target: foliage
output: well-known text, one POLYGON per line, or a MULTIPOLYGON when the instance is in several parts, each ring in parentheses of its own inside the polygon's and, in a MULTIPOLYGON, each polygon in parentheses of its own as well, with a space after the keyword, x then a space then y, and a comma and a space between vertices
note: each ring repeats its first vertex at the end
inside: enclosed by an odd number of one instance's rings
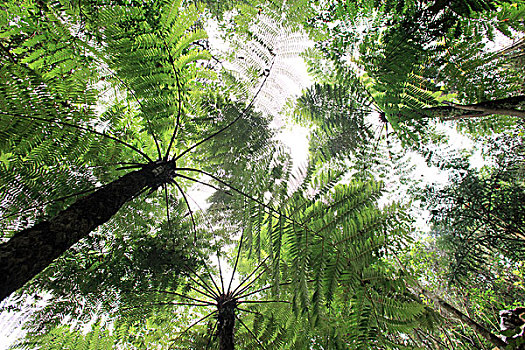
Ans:
MULTIPOLYGON (((223 328, 224 299, 233 303, 235 345, 240 348, 311 349, 427 348, 457 342, 459 348, 485 345, 474 330, 436 316, 437 307, 411 287, 422 282, 495 330, 497 309, 518 306, 523 285, 523 135, 496 136, 487 143, 494 164, 478 170, 469 168, 466 160, 444 159, 440 167, 453 169, 452 183, 442 189, 430 188, 424 195, 432 212, 436 241, 427 246, 415 242, 407 207, 387 200, 387 191, 378 179, 390 176, 384 169, 404 172, 401 152, 393 155, 390 135, 415 148, 426 150, 419 142, 437 139, 428 110, 447 102, 467 104, 522 94, 521 45, 493 53, 486 49, 498 30, 509 38, 523 31, 523 3, 483 1, 358 1, 334 2, 281 1, 263 2, 79 0, 75 1, 9 1, 0 15, 1 78, 0 89, 0 209, 4 241, 22 228, 55 216, 71 203, 121 177, 123 171, 170 163, 174 173, 130 200, 115 216, 76 244, 24 287, 23 293, 50 293, 51 302, 27 325, 32 331, 17 348, 217 348, 223 328), (281 122, 288 93, 283 82, 298 83, 287 60, 296 57, 306 46, 303 29, 317 46, 305 54, 315 81, 298 99, 286 102, 294 120, 311 131, 308 164, 297 172, 294 161, 269 125, 281 122), (218 53, 204 30, 214 20, 227 49, 218 53), (200 185, 212 191, 207 209, 197 208, 191 196, 200 185), (463 283, 461 289, 445 277, 449 261, 455 278, 463 283)), ((502 116, 477 122, 461 122, 476 136, 522 127, 518 118, 502 116)))
POLYGON ((517 262, 523 260, 522 243, 524 237, 523 226, 523 200, 525 195, 521 173, 523 169, 523 141, 521 137, 504 137, 492 139, 488 155, 492 157, 495 163, 493 167, 479 170, 458 168, 453 174, 454 178, 451 185, 439 190, 429 188, 431 201, 428 205, 431 209, 435 229, 454 253, 455 257, 451 273, 456 278, 460 278, 471 270, 478 270, 485 266, 486 255, 490 256, 496 251, 512 261, 517 262))
MULTIPOLYGON (((523 3, 498 3, 487 1, 452 2, 451 6, 439 1, 432 3, 415 1, 383 2, 360 1, 342 3, 336 2, 328 3, 318 17, 321 21, 314 22, 316 27, 325 34, 324 41, 318 44, 319 50, 337 66, 345 66, 353 70, 357 68, 369 82, 368 88, 393 128, 404 141, 417 144, 433 123, 424 112, 425 108, 439 105, 444 101, 468 104, 519 94, 522 89, 521 67, 517 68, 509 51, 491 52, 486 38, 497 43, 494 35, 513 37, 515 33, 523 31, 523 3), (486 11, 496 7, 498 11, 486 11)), ((499 117, 494 119, 469 120, 464 122, 470 132, 510 130, 516 123, 516 118, 499 117)))

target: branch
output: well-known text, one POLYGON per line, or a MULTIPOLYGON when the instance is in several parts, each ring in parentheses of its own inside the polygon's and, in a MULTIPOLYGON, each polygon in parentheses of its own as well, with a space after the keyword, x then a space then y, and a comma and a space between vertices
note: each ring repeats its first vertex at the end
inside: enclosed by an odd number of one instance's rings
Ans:
POLYGON ((146 305, 140 305, 128 307, 123 308, 122 311, 125 311, 144 307, 157 306, 208 306, 208 304, 200 303, 191 303, 175 302, 177 303, 169 302, 159 302, 157 303, 153 303, 146 305))
POLYGON ((264 315, 259 312, 254 311, 238 307, 236 307, 236 309, 241 311, 250 313, 262 316, 264 315))
MULTIPOLYGON (((483 326, 463 313, 459 310, 433 293, 425 289, 415 280, 416 285, 414 286, 417 292, 432 300, 442 308, 448 314, 454 316, 463 322, 469 325, 473 330, 479 334, 484 338, 495 346, 501 349, 505 349, 508 344, 500 338, 488 330, 483 326)), ((406 271, 404 266, 397 256, 394 256, 402 270, 406 271)))
MULTIPOLYGON (((201 318, 193 323, 182 332, 175 338, 168 341, 174 342, 177 340, 194 326, 217 312, 218 311, 214 311, 201 318)), ((172 343, 168 349, 171 349, 173 345, 173 343, 172 343)))
MULTIPOLYGON (((178 109, 176 123, 170 142, 165 155, 164 157, 164 161, 167 161, 169 154, 170 151, 179 129, 180 125, 180 119, 182 107, 182 103, 181 88, 179 81, 178 75, 177 71, 174 66, 173 67, 175 74, 176 82, 178 90, 178 109)), ((171 55, 170 53, 170 57, 171 59, 171 55)), ((172 64, 173 65, 173 61, 172 64)))
POLYGON ((230 281, 228 286, 227 293, 228 295, 230 292, 231 286, 238 263, 239 258, 242 247, 243 240, 244 236, 244 229, 241 235, 240 242, 236 258, 230 281))
POLYGON ((262 344, 255 335, 245 324, 239 317, 235 315, 236 319, 244 326, 252 337, 256 340, 260 347, 264 349, 264 346, 262 344))
POLYGON ((217 257, 219 272, 221 282, 222 292, 223 293, 225 293, 224 283, 222 274, 222 270, 220 260, 220 254, 221 253, 217 252, 217 257))
POLYGON ((208 287, 199 275, 196 276, 205 284, 202 284, 196 281, 188 272, 184 271, 181 272, 186 275, 188 277, 195 283, 209 292, 213 295, 212 299, 214 299, 218 297, 218 294, 213 291, 209 286, 208 287))
POLYGON ((237 293, 237 292, 241 286, 253 276, 257 271, 269 258, 269 256, 267 256, 248 276, 244 279, 241 282, 236 288, 236 289, 232 291, 232 296, 234 296, 239 293, 237 293))
MULTIPOLYGON (((205 269, 206 271, 217 291, 217 293, 215 294, 220 295, 221 293, 221 292, 213 278, 207 267, 206 263, 204 263, 205 269)), ((192 273, 194 273, 205 285, 206 283, 199 274, 197 274, 195 270, 190 266, 187 266, 188 270, 189 268, 192 273)))
MULTIPOLYGON (((126 88, 131 94, 137 102, 143 111, 145 113, 145 109, 141 102, 135 94, 134 92, 129 85, 125 82, 115 73, 114 75, 121 84, 123 84, 126 88)), ((159 161, 162 157, 162 154, 160 148, 160 146, 158 140, 155 135, 151 126, 150 120, 148 118, 144 118, 146 119, 147 126, 154 140, 156 147, 159 159, 159 161)))
POLYGON ((173 182, 181 193, 186 204, 187 205, 191 220, 193 225, 194 235, 194 242, 196 245, 197 240, 197 236, 196 225, 193 214, 192 210, 185 194, 180 185, 175 181, 173 181, 173 182))
POLYGON ((210 336, 207 343, 206 348, 205 350, 208 350, 209 348, 210 343, 211 345, 211 340, 214 334, 216 329, 217 329, 218 323, 219 322, 218 319, 217 319, 214 325, 210 334, 210 336))
POLYGON ((206 296, 213 300, 215 299, 215 297, 200 290, 188 284, 188 287, 201 294, 202 295, 206 296))
POLYGON ((202 170, 191 168, 176 168, 176 170, 189 171, 198 172, 208 176, 212 178, 222 184, 228 187, 234 191, 255 202, 259 204, 270 211, 268 213, 278 219, 281 216, 292 223, 302 228, 308 232, 310 232, 314 235, 324 239, 326 238, 323 235, 319 233, 321 231, 314 231, 304 224, 296 221, 289 216, 284 214, 277 210, 267 205, 263 202, 234 187, 217 177, 209 173, 202 170), (277 214, 277 216, 274 215, 277 214))
POLYGON ((162 293, 175 295, 189 300, 195 301, 198 303, 203 303, 209 305, 215 306, 215 304, 214 303, 203 300, 190 297, 180 293, 170 291, 162 290, 154 290, 150 291, 145 291, 148 292, 152 293, 155 292, 162 293))
POLYGON ((225 193, 229 195, 232 195, 231 192, 224 190, 212 185, 207 183, 190 177, 180 174, 176 174, 176 176, 192 181, 196 182, 214 189, 217 191, 220 191, 225 193))
POLYGON ((165 40, 163 36, 162 39, 165 47, 168 54, 169 59, 174 72, 177 86, 178 94, 178 107, 176 123, 174 131, 170 140, 170 142, 164 157, 164 161, 167 161, 169 156, 170 151, 179 129, 180 124, 180 120, 182 108, 182 99, 181 90, 182 88, 179 80, 178 71, 175 66, 173 58, 165 40))
POLYGON ((253 304, 262 303, 290 303, 289 301, 275 300, 259 300, 261 301, 255 300, 246 300, 244 301, 238 301, 239 304, 244 303, 255 303, 253 304))

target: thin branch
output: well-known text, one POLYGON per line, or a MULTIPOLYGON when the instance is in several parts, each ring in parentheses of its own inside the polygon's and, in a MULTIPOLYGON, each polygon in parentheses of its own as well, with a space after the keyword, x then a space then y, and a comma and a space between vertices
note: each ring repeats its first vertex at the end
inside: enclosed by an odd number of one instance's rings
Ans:
POLYGON ((146 305, 140 305, 128 307, 123 308, 122 311, 125 311, 140 308, 152 306, 209 306, 208 304, 200 303, 186 303, 180 302, 182 303, 176 302, 178 303, 168 302, 159 302, 157 303, 153 303, 146 305))
MULTIPOLYGON (((253 284, 254 283, 265 273, 266 273, 266 268, 265 268, 258 274, 256 278, 255 278, 247 284, 247 285, 237 292, 237 295, 239 295, 249 289, 253 284)), ((251 295, 253 293, 251 293, 247 295, 251 295)), ((238 296, 235 297, 239 298, 238 296)))
POLYGON ((198 208, 207 224, 210 231, 213 231, 213 227, 207 214, 195 199, 193 198, 188 194, 187 193, 187 197, 191 200, 193 201, 193 202, 198 208))
POLYGON ((264 315, 259 312, 254 311, 238 307, 236 307, 237 310, 250 313, 258 315, 262 315, 260 316, 264 315))
POLYGON ((225 131, 237 122, 241 117, 245 116, 247 112, 252 106, 255 100, 261 91, 267 80, 270 74, 270 72, 274 64, 275 60, 273 60, 268 70, 268 74, 265 77, 259 88, 250 102, 240 114, 231 122, 216 132, 207 137, 193 145, 188 148, 176 157, 175 157, 174 161, 180 158, 200 145, 206 142, 225 131))
MULTIPOLYGON (((156 147, 159 159, 159 161, 162 157, 162 155, 160 147, 159 142, 154 133, 149 119, 145 117, 147 124, 147 126, 154 140, 156 147)), ((134 98, 139 105, 145 114, 145 109, 143 105, 129 85, 125 82, 116 74, 113 75, 120 81, 120 83, 124 85, 134 98)))
MULTIPOLYGON (((169 341, 175 342, 177 340, 194 326, 217 312, 218 311, 214 311, 201 318, 193 323, 182 332, 175 338, 169 341)), ((173 345, 173 342, 172 345, 167 349, 171 349, 173 345)))
MULTIPOLYGON (((251 295, 267 290, 273 287, 273 285, 269 285, 271 286, 268 286, 261 288, 257 290, 244 295, 239 295, 238 298, 244 298, 251 295)), ((243 292, 243 291, 247 289, 245 289, 240 291, 239 290, 239 294, 243 292)), ((288 284, 290 284, 289 282, 288 284)))
MULTIPOLYGON (((206 271, 217 291, 217 295, 220 295, 221 293, 221 292, 208 269, 206 262, 204 265, 206 271)), ((198 275, 194 269, 190 266, 187 266, 193 274, 194 273, 205 285, 206 283, 199 274, 198 275)))
POLYGON ((205 46, 197 41, 195 42, 192 43, 192 44, 200 47, 208 53, 209 53, 210 57, 218 63, 223 69, 224 67, 222 61, 221 61, 212 54, 211 53, 205 46))
POLYGON ((251 303, 255 304, 260 303, 290 303, 289 301, 277 300, 263 300, 259 301, 255 300, 246 300, 244 301, 238 301, 239 304, 244 303, 251 303))
POLYGON ((241 235, 240 242, 236 258, 230 281, 228 286, 227 293, 228 294, 229 294, 231 287, 231 285, 233 281, 234 275, 236 271, 240 254, 242 247, 243 240, 244 236, 244 229, 241 235))
POLYGON ((209 292, 213 295, 212 299, 214 299, 218 297, 218 294, 213 291, 213 289, 206 285, 204 281, 197 275, 197 277, 199 277, 204 284, 202 284, 195 280, 188 272, 184 271, 182 273, 186 275, 188 277, 195 283, 209 292))
POLYGON ((259 204, 266 209, 268 209, 270 215, 272 215, 276 218, 279 218, 281 216, 290 222, 299 226, 309 232, 319 237, 324 239, 325 237, 319 233, 322 230, 314 231, 304 224, 296 221, 289 216, 267 205, 263 202, 229 184, 217 177, 205 171, 199 169, 189 168, 176 168, 175 170, 189 171, 198 172, 208 176, 212 178, 222 184, 228 187, 234 191, 251 200, 259 204))
POLYGON ((145 158, 150 162, 153 163, 153 160, 146 154, 137 148, 117 138, 110 135, 106 134, 84 127, 78 125, 72 124, 65 122, 43 118, 31 116, 26 116, 17 114, 0 112, 0 115, 8 116, 25 119, 33 120, 37 120, 46 122, 53 123, 64 126, 78 129, 93 133, 100 136, 108 138, 129 148, 136 152, 145 158))
POLYGON ((241 281, 241 282, 232 292, 232 296, 236 295, 240 287, 255 274, 260 267, 269 259, 269 256, 267 256, 252 272, 251 274, 241 281))
POLYGON ((165 197, 166 207, 166 213, 168 225, 168 228, 171 234, 172 231, 172 228, 170 219, 169 208, 169 200, 167 188, 166 184, 163 184, 164 193, 165 197))
POLYGON ((220 258, 220 253, 218 250, 217 255, 217 257, 219 272, 221 282, 222 292, 223 293, 225 293, 224 282, 223 278, 221 265, 220 258))
POLYGON ((163 37, 162 39, 165 47, 173 69, 175 76, 176 83, 178 92, 178 107, 176 123, 174 131, 171 138, 163 160, 167 162, 169 155, 170 151, 179 129, 180 124, 180 120, 182 109, 182 99, 181 90, 182 88, 179 80, 178 71, 174 64, 174 60, 168 47, 166 42, 163 37))
POLYGON ((189 284, 188 283, 188 287, 201 294, 202 295, 206 296, 212 299, 213 300, 215 300, 215 297, 198 289, 197 288, 192 286, 189 284))
MULTIPOLYGON (((251 196, 245 192, 236 188, 222 180, 222 179, 207 172, 199 169, 189 168, 178 168, 175 170, 185 171, 189 171, 198 172, 208 176, 212 178, 222 184, 228 187, 234 191, 255 202, 259 204, 270 211, 274 213, 284 217, 292 222, 296 222, 294 220, 283 214, 277 210, 267 205, 263 202, 251 196)), ((296 224, 301 225, 300 222, 296 224)))
POLYGON ((216 191, 220 191, 225 193, 231 196, 232 195, 231 192, 230 192, 207 183, 190 177, 180 174, 176 174, 176 177, 179 177, 205 185, 216 190, 216 191))
MULTIPOLYGON (((270 285, 259 289, 248 294, 237 296, 237 298, 243 298, 257 293, 271 288, 275 286, 274 285, 270 285)), ((279 283, 278 286, 282 286, 289 285, 294 283, 294 281, 291 281, 287 282, 279 283)), ((317 281, 313 279, 312 279, 311 280, 307 280, 306 283, 309 283, 317 281)), ((239 294, 243 291, 239 291, 238 295, 239 294)))
POLYGON ((197 236, 196 225, 192 210, 187 198, 184 192, 179 184, 175 181, 173 181, 173 182, 181 193, 186 204, 187 205, 191 220, 193 225, 194 235, 194 245, 197 241, 197 236))
POLYGON ((195 301, 199 303, 203 303, 209 305, 215 306, 215 304, 211 302, 203 300, 190 297, 180 293, 170 291, 160 290, 153 290, 147 292, 155 292, 169 294, 175 295, 189 300, 195 301))
POLYGON ((134 165, 122 166, 115 169, 117 170, 123 170, 134 169, 141 168, 144 166, 141 164, 137 164, 139 165, 134 165))
POLYGON ((218 319, 217 319, 214 325, 210 334, 210 336, 207 343, 206 348, 206 350, 210 349, 209 348, 210 343, 211 345, 211 339, 212 339, 216 329, 217 329, 218 323, 218 319))
POLYGON ((255 335, 246 325, 239 317, 235 315, 236 319, 243 325, 252 337, 256 340, 260 347, 264 349, 264 346, 262 344, 255 335))

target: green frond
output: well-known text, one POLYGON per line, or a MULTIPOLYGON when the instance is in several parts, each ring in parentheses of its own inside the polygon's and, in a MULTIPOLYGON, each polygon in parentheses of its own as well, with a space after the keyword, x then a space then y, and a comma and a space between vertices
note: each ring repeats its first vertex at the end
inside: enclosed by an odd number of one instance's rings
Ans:
POLYGON ((87 333, 77 330, 73 330, 67 325, 60 326, 52 329, 49 333, 44 334, 34 335, 31 339, 22 341, 9 348, 13 350, 27 350, 36 348, 44 350, 74 349, 83 350, 107 349, 108 350, 113 349, 116 344, 115 339, 101 322, 96 322, 87 333))

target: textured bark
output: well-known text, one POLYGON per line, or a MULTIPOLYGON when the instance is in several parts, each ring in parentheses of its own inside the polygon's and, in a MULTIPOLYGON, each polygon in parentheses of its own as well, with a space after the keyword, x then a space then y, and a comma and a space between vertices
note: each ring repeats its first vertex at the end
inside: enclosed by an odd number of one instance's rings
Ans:
POLYGON ((525 95, 521 95, 512 97, 482 102, 477 104, 461 105, 450 103, 446 106, 441 106, 423 109, 419 114, 421 114, 425 117, 434 117, 446 120, 458 120, 493 115, 505 115, 525 118, 525 95))
POLYGON ((7 242, 0 246, 0 300, 2 300, 21 287, 49 265, 54 260, 100 225, 108 221, 126 202, 131 200, 143 190, 149 188, 155 189, 173 177, 175 164, 164 162, 148 165, 142 169, 127 174, 87 196, 80 199, 51 219, 39 223, 32 227, 18 232, 7 242))
POLYGON ((467 324, 478 334, 484 338, 498 348, 503 350, 508 344, 494 334, 488 330, 483 326, 472 319, 448 303, 432 293, 424 289, 420 288, 418 292, 424 295, 428 298, 434 301, 446 313, 455 317, 467 324))
POLYGON ((235 316, 236 300, 230 298, 226 296, 222 296, 218 302, 218 327, 219 349, 222 350, 234 350, 234 336, 235 316))

